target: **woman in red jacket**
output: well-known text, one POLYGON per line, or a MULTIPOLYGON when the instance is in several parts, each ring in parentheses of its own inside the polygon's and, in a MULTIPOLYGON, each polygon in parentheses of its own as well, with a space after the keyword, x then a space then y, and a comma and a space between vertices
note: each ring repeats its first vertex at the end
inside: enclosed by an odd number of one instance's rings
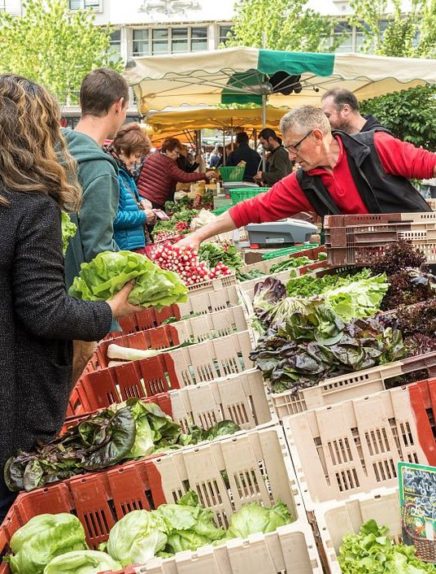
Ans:
POLYGON ((137 184, 138 190, 140 195, 151 202, 153 208, 163 209, 166 201, 173 201, 177 182, 187 183, 194 182, 201 180, 209 179, 215 175, 214 171, 209 171, 205 173, 188 173, 180 169, 177 165, 176 161, 181 152, 182 144, 177 138, 168 138, 163 142, 161 151, 148 156, 144 164, 137 184))

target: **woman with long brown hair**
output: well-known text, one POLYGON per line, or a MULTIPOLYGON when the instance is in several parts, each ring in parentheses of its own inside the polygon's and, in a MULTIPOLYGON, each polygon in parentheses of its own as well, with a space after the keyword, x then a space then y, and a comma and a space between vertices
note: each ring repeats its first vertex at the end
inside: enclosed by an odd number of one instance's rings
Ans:
POLYGON ((0 522, 13 499, 3 480, 3 467, 6 460, 19 449, 29 450, 38 442, 48 441, 59 431, 64 419, 71 385, 72 339, 95 341, 102 338, 110 330, 111 320, 138 310, 126 301, 132 286, 127 286, 108 302, 83 302, 68 298, 65 287, 61 232, 61 208, 76 209, 80 201, 81 192, 74 176, 74 164, 66 149, 60 130, 60 114, 58 105, 49 93, 39 85, 19 76, 8 74, 0 76, 0 349, 0 522))

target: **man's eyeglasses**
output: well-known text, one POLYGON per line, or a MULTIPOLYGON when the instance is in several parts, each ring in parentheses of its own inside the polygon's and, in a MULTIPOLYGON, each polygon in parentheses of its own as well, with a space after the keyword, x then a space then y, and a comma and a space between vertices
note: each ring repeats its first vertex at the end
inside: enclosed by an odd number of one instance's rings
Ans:
POLYGON ((296 144, 284 146, 286 150, 293 152, 297 152, 300 146, 305 139, 310 135, 311 135, 313 130, 310 130, 307 134, 303 136, 303 138, 299 140, 296 144))

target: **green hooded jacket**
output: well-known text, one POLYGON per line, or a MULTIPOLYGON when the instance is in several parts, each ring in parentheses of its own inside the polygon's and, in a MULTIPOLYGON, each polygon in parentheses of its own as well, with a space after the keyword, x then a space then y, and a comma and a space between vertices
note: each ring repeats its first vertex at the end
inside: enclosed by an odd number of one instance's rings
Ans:
POLYGON ((67 289, 71 285, 74 279, 79 273, 81 263, 90 261, 99 253, 105 251, 118 251, 113 235, 113 223, 118 209, 119 197, 118 168, 114 159, 99 146, 95 140, 85 134, 66 128, 62 130, 70 152, 78 164, 78 178, 83 191, 82 205, 78 214, 72 214, 72 220, 78 225, 78 231, 70 242, 65 259, 65 272, 67 289))

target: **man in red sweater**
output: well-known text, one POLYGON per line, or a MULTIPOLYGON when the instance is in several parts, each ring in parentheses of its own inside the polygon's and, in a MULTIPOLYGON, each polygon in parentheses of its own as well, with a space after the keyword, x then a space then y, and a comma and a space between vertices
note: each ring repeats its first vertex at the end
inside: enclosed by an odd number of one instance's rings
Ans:
POLYGON ((314 211, 321 216, 329 214, 357 214, 430 211, 429 206, 408 180, 414 178, 430 178, 436 176, 436 154, 429 152, 397 139, 382 129, 358 134, 352 136, 342 132, 332 132, 328 119, 320 109, 310 106, 305 106, 291 111, 282 118, 280 126, 284 141, 284 147, 289 151, 290 159, 300 165, 300 169, 276 183, 269 191, 236 205, 209 224, 186 237, 178 245, 198 247, 201 242, 210 237, 252 223, 275 221, 292 216, 303 211, 314 211))

